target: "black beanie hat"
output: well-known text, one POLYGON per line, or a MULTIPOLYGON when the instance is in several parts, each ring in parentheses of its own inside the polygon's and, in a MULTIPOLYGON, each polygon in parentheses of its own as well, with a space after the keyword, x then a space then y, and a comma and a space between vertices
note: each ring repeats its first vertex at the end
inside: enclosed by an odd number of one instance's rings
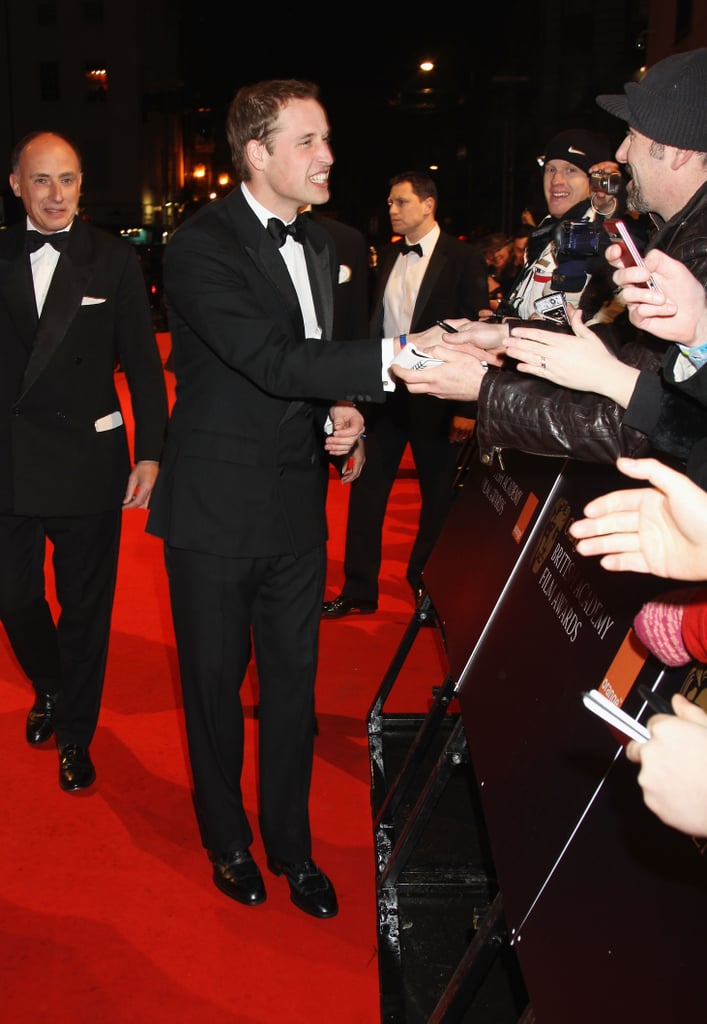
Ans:
POLYGON ((707 119, 705 112, 707 101, 707 47, 668 56, 653 65, 639 82, 628 82, 624 84, 625 95, 600 95, 595 98, 599 106, 623 120, 643 135, 661 144, 707 153, 707 119))
POLYGON ((577 166, 587 174, 592 165, 605 161, 614 160, 614 153, 605 135, 586 130, 577 129, 563 131, 556 135, 547 145, 543 159, 544 163, 554 160, 562 160, 577 166))

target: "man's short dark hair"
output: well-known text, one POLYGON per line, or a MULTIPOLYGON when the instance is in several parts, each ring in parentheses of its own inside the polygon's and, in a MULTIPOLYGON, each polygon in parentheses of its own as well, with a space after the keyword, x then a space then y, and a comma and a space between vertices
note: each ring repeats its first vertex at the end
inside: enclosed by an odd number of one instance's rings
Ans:
POLYGON ((248 181, 252 174, 246 155, 247 142, 254 139, 264 144, 268 152, 272 152, 271 142, 275 124, 282 108, 295 99, 319 99, 319 87, 311 82, 292 79, 276 79, 240 87, 231 103, 226 120, 226 132, 234 168, 240 181, 248 181))
POLYGON ((436 207, 438 199, 437 187, 433 179, 427 173, 413 170, 398 174, 391 178, 389 183, 391 187, 405 182, 409 182, 415 195, 420 199, 432 198, 436 207))

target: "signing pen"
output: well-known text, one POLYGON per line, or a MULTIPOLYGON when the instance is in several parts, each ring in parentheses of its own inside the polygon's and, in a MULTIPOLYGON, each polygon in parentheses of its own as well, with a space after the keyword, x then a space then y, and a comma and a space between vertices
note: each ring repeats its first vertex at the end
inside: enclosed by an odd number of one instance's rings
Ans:
POLYGON ((448 333, 458 333, 458 330, 446 322, 442 320, 436 320, 436 324, 444 329, 448 333))
POLYGON ((661 714, 675 714, 671 704, 664 698, 644 685, 640 683, 637 689, 639 694, 646 704, 654 711, 661 714))

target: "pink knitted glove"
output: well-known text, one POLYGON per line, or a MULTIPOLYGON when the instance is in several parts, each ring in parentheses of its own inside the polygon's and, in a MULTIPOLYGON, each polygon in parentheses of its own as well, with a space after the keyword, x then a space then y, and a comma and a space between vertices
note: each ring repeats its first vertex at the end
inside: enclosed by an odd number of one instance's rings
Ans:
POLYGON ((694 593, 693 588, 667 593, 643 605, 642 609, 634 618, 633 627, 637 635, 646 648, 660 661, 667 666, 674 667, 688 664, 693 659, 683 642, 682 627, 683 617, 686 607, 694 593))

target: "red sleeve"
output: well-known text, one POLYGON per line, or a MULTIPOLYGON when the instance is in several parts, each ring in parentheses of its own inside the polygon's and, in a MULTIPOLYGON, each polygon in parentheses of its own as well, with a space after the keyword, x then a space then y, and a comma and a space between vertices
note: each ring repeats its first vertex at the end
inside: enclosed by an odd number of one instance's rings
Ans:
POLYGON ((700 662, 707 663, 707 588, 699 588, 695 592, 685 608, 682 623, 683 642, 691 657, 700 662))

